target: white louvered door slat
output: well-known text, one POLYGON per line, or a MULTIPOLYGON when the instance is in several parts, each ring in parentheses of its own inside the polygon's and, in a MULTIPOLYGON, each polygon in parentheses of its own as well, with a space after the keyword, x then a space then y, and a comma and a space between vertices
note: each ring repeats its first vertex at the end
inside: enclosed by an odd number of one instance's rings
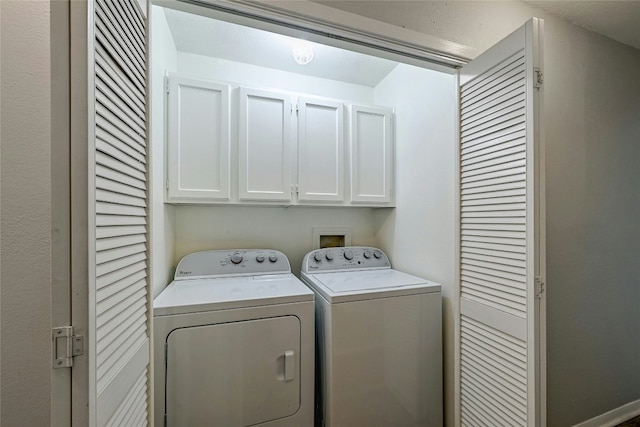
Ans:
POLYGON ((143 426, 148 424, 149 312, 148 308, 147 185, 147 93, 147 19, 137 0, 94 0, 94 65, 95 99, 92 160, 93 186, 90 190, 94 216, 90 233, 94 256, 90 268, 90 377, 90 424, 98 426, 116 425, 143 426))
POLYGON ((539 245, 542 222, 539 213, 539 181, 540 131, 537 113, 540 91, 537 85, 535 69, 541 69, 541 40, 542 22, 534 19, 461 69, 460 86, 459 204, 460 208, 459 298, 460 312, 457 345, 457 391, 459 422, 461 426, 545 426, 542 397, 544 387, 540 347, 540 329, 541 321, 535 278, 540 275, 540 260, 543 254, 539 245))

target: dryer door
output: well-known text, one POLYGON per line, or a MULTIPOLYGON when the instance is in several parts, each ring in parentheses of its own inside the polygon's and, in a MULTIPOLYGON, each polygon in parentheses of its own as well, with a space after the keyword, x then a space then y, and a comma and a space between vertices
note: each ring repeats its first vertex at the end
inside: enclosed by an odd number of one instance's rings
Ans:
POLYGON ((300 400, 300 320, 293 315, 273 318, 177 329, 171 332, 167 341, 166 404, 167 427, 179 426, 214 425, 230 427, 255 425, 292 415, 299 409, 300 400))

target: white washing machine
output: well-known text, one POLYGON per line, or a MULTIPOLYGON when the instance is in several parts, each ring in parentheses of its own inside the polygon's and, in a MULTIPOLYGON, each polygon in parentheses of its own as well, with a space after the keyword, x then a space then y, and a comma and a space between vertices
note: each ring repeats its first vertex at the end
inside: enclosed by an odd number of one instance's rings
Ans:
POLYGON ((316 293, 316 426, 335 427, 439 427, 443 425, 442 406, 442 369, 441 288, 439 284, 392 269, 388 258, 380 249, 365 247, 316 249, 306 255, 303 261, 301 277, 316 293))
POLYGON ((155 425, 172 427, 203 426, 239 427, 243 426, 286 427, 312 426, 313 422, 314 374, 314 293, 292 274, 287 256, 277 250, 245 250, 197 252, 184 257, 177 267, 174 281, 154 300, 155 425))

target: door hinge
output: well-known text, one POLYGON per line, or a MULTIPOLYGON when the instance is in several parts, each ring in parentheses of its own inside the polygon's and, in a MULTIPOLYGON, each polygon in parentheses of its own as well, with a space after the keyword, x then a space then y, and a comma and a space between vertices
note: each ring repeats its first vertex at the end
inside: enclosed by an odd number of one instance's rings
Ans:
POLYGON ((542 278, 538 276, 536 277, 535 278, 535 292, 536 298, 541 299, 545 291, 545 283, 542 279, 542 278))
POLYGON ((52 329, 52 337, 53 341, 52 352, 52 363, 54 369, 73 367, 73 357, 83 355, 83 336, 73 334, 73 326, 65 326, 63 327, 57 327, 52 329))
POLYGON ((540 68, 538 67, 534 67, 534 88, 538 88, 542 87, 543 83, 543 74, 540 68))
POLYGON ((166 190, 169 190, 170 186, 169 180, 167 178, 166 183, 166 190))
POLYGON ((171 93, 170 92, 170 83, 168 78, 166 78, 165 81, 165 89, 167 94, 171 93))

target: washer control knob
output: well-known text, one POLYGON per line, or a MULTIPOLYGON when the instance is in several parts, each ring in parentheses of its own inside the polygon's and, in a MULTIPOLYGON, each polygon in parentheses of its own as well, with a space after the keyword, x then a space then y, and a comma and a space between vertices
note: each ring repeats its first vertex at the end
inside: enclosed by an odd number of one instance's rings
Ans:
POLYGON ((240 264, 243 260, 244 259, 242 255, 238 253, 234 253, 231 257, 231 262, 234 264, 240 264))
POLYGON ((274 263, 278 260, 278 256, 275 254, 273 254, 269 256, 269 261, 273 263, 274 263))
POLYGON ((256 260, 259 264, 260 263, 264 262, 265 258, 264 255, 258 255, 256 256, 256 260))
POLYGON ((382 252, 376 251, 375 250, 373 254, 376 259, 377 259, 381 258, 382 254, 380 253, 382 252))
POLYGON ((316 261, 314 262, 320 263, 322 260, 322 254, 318 252, 316 252, 313 257, 313 259, 316 261))
POLYGON ((364 258, 366 259, 370 259, 372 255, 371 251, 367 250, 365 250, 363 254, 364 258))
POLYGON ((334 258, 332 254, 328 252, 327 252, 325 256, 326 260, 328 261, 332 261, 334 258))
POLYGON ((353 258, 353 252, 350 250, 345 250, 343 255, 346 260, 352 260, 353 258))

